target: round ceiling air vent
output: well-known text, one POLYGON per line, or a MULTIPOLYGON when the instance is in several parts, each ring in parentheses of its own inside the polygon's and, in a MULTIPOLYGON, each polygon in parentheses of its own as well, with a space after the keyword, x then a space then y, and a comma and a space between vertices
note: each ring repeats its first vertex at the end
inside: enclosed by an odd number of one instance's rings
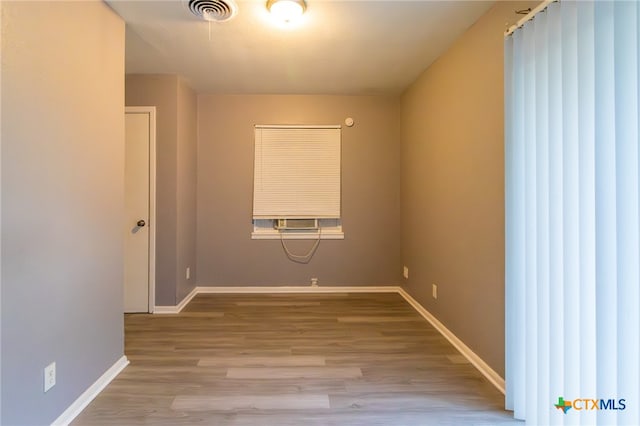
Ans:
POLYGON ((188 5, 189 9, 195 16, 208 21, 224 22, 232 19, 237 13, 238 9, 234 0, 188 0, 188 5))

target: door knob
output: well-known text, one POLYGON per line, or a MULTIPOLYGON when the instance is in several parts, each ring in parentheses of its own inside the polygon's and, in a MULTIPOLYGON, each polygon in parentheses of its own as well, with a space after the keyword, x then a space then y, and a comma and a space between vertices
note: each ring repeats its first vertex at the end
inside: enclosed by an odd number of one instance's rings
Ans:
POLYGON ((142 227, 146 226, 144 225, 146 224, 144 220, 140 220, 137 222, 137 226, 142 227))

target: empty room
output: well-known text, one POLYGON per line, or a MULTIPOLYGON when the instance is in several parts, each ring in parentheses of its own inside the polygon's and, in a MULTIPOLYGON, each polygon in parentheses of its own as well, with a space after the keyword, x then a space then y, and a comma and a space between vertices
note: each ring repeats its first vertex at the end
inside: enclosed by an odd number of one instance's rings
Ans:
POLYGON ((640 100, 640 3, 634 0, 598 1, 161 0, 1 1, 1 248, 0 425, 355 425, 640 424, 640 100))

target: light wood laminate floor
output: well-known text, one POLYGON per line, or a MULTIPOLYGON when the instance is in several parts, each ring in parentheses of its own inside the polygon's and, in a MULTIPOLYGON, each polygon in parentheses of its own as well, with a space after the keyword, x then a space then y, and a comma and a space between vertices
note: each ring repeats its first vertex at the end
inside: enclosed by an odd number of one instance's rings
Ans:
POLYGON ((427 322, 397 294, 246 295, 204 294, 196 296, 181 314, 173 315, 125 315, 125 352, 131 363, 76 419, 72 425, 304 425, 476 425, 519 424, 503 407, 503 396, 427 322))

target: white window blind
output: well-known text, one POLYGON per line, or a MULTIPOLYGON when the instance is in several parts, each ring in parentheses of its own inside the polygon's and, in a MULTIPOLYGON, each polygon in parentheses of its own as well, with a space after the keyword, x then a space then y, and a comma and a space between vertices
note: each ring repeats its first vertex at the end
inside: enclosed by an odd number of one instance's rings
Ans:
POLYGON ((640 96, 640 1, 562 1, 553 3, 505 40, 506 274, 506 407, 529 425, 640 425, 640 204, 640 96), (584 398, 598 398, 600 402, 584 405, 584 398))
POLYGON ((339 126, 255 126, 255 150, 253 219, 283 218, 339 218, 341 207, 341 173, 340 169, 341 157, 341 130, 339 126))

